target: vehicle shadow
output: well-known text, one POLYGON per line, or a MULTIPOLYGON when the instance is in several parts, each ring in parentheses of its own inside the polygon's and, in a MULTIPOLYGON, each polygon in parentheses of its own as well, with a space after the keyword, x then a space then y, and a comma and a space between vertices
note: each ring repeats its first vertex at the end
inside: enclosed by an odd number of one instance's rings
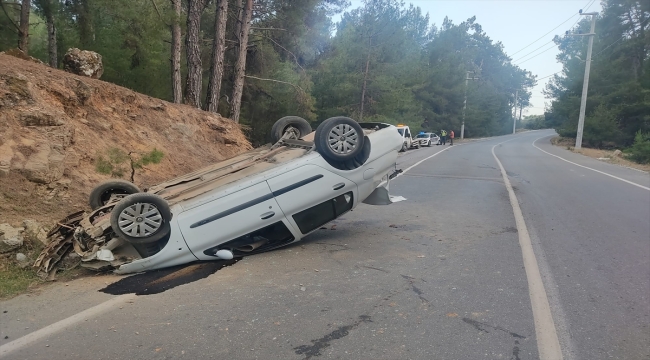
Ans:
POLYGON ((206 278, 223 268, 234 264, 241 259, 234 259, 226 261, 219 261, 197 262, 158 270, 154 270, 126 277, 99 290, 101 292, 114 295, 132 294, 139 295, 147 295, 158 294, 181 285, 187 284, 202 279, 206 278))

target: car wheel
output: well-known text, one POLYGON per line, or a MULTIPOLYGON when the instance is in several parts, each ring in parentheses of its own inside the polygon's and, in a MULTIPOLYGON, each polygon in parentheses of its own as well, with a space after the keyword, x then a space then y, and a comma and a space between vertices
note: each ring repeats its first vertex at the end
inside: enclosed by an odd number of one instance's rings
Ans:
POLYGON ((408 148, 408 146, 406 142, 404 142, 402 147, 400 151, 401 152, 406 152, 408 148))
POLYGON ((137 186, 130 182, 122 180, 110 180, 105 182, 104 182, 94 188, 91 192, 89 198, 89 204, 92 210, 95 210, 107 204, 112 195, 128 195, 142 192, 137 186))
POLYGON ((326 159, 337 162, 343 162, 354 159, 363 149, 365 139, 363 129, 355 120, 343 116, 327 119, 316 128, 315 139, 316 150, 326 159))
POLYGON ((362 166, 368 159, 370 155, 371 149, 371 144, 370 140, 365 136, 364 143, 362 151, 354 158, 350 160, 340 163, 340 166, 335 166, 338 164, 334 164, 334 166, 342 170, 354 170, 362 166))
POLYGON ((292 128, 298 131, 300 138, 312 132, 312 128, 308 121, 300 117, 296 116, 286 116, 276 121, 273 126, 271 130, 272 142, 275 143, 281 139, 284 135, 286 131, 292 128))
POLYGON ((171 211, 165 199, 157 195, 144 193, 139 193, 130 195, 121 200, 113 209, 111 213, 110 223, 113 230, 119 237, 128 242, 135 245, 153 243, 162 239, 169 234, 170 230, 171 211))
POLYGON ((427 147, 431 147, 432 145, 430 140, 427 145, 427 147))

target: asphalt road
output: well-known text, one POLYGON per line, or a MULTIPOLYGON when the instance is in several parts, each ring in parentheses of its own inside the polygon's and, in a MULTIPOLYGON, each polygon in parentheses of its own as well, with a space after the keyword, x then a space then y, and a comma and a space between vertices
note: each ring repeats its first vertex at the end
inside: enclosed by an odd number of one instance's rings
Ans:
POLYGON ((173 270, 147 278, 127 278, 111 286, 127 294, 131 288, 150 295, 112 295, 96 291, 123 278, 116 276, 99 276, 46 287, 40 292, 0 302, 0 356, 12 359, 508 359, 537 359, 540 354, 531 297, 517 226, 507 190, 492 149, 507 171, 527 226, 564 359, 650 359, 650 178, 648 174, 599 162, 550 145, 551 131, 536 131, 455 145, 412 150, 400 156, 397 167, 410 170, 390 183, 391 193, 409 199, 389 206, 361 206, 296 245, 250 257, 224 268, 203 264, 173 270), (47 326, 64 319, 75 323, 61 330, 47 326), (157 286, 171 282, 175 286, 161 293, 157 286), (15 340, 25 341, 25 346, 8 349, 15 340), (550 153, 575 163, 565 162, 550 153))

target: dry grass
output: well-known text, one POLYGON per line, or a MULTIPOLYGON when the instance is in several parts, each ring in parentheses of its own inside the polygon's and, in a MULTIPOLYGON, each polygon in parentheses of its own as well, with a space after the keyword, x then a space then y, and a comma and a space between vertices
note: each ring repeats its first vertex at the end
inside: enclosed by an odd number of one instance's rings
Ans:
POLYGON ((619 156, 614 156, 614 150, 607 150, 588 148, 583 148, 578 150, 574 149, 575 139, 556 136, 550 140, 552 144, 583 155, 608 163, 631 168, 640 170, 650 172, 650 165, 646 164, 640 164, 626 159, 624 154, 620 154, 619 156))

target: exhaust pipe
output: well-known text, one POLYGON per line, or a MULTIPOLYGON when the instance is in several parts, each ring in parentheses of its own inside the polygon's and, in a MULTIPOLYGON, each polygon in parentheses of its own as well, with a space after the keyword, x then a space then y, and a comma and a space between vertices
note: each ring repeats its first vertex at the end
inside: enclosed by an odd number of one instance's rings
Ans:
POLYGON ((254 243, 245 245, 237 248, 235 249, 244 252, 251 252, 262 246, 268 242, 268 241, 269 240, 265 239, 254 243))

